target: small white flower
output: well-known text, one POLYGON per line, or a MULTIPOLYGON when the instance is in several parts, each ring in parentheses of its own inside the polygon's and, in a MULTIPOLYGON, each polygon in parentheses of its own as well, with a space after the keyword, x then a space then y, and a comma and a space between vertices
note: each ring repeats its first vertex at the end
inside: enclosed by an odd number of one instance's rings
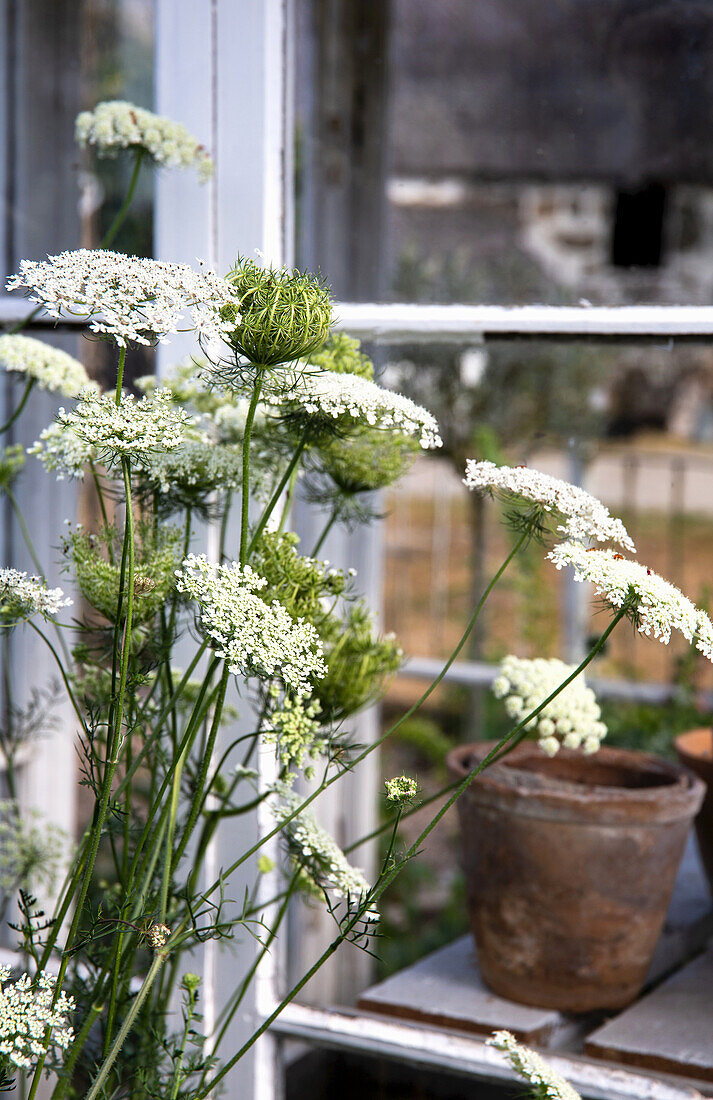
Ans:
MULTIPOLYGON (((527 723, 527 731, 536 731, 540 746, 550 757, 556 754, 562 742, 567 748, 578 748, 586 742, 588 752, 596 751, 607 732, 607 727, 600 719, 600 710, 593 691, 586 686, 584 676, 580 675, 547 704, 540 714, 527 723)), ((557 659, 525 659, 510 655, 501 662, 498 675, 493 684, 493 692, 500 698, 506 696, 504 706, 510 718, 521 721, 554 692, 573 672, 574 668, 557 659)))
POLYGON ((51 615, 55 615, 64 607, 72 604, 72 600, 66 597, 60 588, 49 589, 39 577, 28 577, 27 573, 11 568, 0 568, 0 620, 20 621, 36 613, 46 618, 51 615))
POLYGON ((59 410, 57 420, 61 428, 83 443, 103 462, 109 465, 121 456, 141 460, 155 452, 172 451, 184 442, 184 426, 188 420, 187 414, 172 402, 168 389, 158 389, 137 401, 133 394, 122 393, 121 405, 116 405, 113 394, 96 395, 93 391, 83 391, 75 408, 71 411, 59 410))
POLYGON ((257 593, 268 583, 248 566, 241 567, 236 561, 226 566, 213 564, 204 556, 190 554, 177 572, 177 590, 191 597, 198 603, 200 627, 219 657, 225 659, 231 672, 237 675, 256 676, 268 681, 278 677, 298 694, 308 695, 312 680, 324 676, 327 670, 322 655, 322 645, 314 626, 303 620, 293 620, 285 608, 276 601, 266 604, 257 593))
POLYGON ((541 1100, 581 1100, 580 1095, 567 1080, 557 1073, 552 1068, 538 1053, 519 1043, 510 1032, 502 1030, 495 1032, 486 1043, 504 1053, 513 1070, 534 1087, 535 1093, 541 1100))
POLYGON ((385 781, 386 793, 387 800, 398 805, 406 805, 411 803, 416 797, 418 793, 418 785, 416 780, 411 777, 402 775, 385 781))
POLYGON ((80 112, 75 121, 75 138, 80 147, 94 146, 99 156, 115 156, 124 149, 142 149, 156 165, 168 167, 187 168, 196 165, 201 182, 205 182, 213 174, 213 162, 205 149, 184 125, 165 116, 161 116, 126 101, 105 101, 97 105, 93 111, 80 112))
POLYGON ((309 414, 319 414, 335 421, 345 417, 382 429, 398 431, 418 438, 420 445, 424 450, 442 446, 437 422, 431 413, 404 396, 384 389, 368 379, 354 374, 329 371, 316 372, 306 369, 292 378, 289 389, 268 391, 265 397, 267 403, 286 411, 296 406, 309 414))
POLYGON ((22 373, 35 380, 41 389, 60 393, 67 397, 74 397, 85 387, 96 387, 90 380, 84 367, 78 360, 61 350, 34 338, 17 335, 2 335, 0 339, 0 365, 8 371, 22 373))
POLYGON ((599 500, 580 488, 530 468, 499 466, 491 462, 467 460, 464 484, 471 490, 490 491, 541 505, 546 512, 550 512, 565 521, 556 528, 570 539, 581 540, 613 541, 633 552, 636 547, 621 521, 611 516, 608 510, 599 500))
POLYGON ((29 1069, 49 1047, 56 1047, 65 1051, 73 1040, 73 1031, 68 1022, 70 1013, 75 1009, 74 1000, 62 991, 53 1006, 55 978, 42 970, 33 978, 24 973, 17 981, 10 983, 10 967, 0 965, 0 1059, 6 1058, 15 1069, 29 1069), (44 1038, 49 1027, 50 1033, 48 1041, 44 1038))
POLYGON ((645 566, 627 559, 609 550, 587 550, 577 543, 565 542, 554 547, 547 556, 559 570, 569 564, 574 568, 574 581, 592 583, 597 593, 615 607, 620 608, 631 600, 633 621, 640 632, 668 644, 673 630, 677 630, 690 642, 695 641, 697 647, 709 660, 713 661, 713 624, 707 615, 696 607, 678 588, 645 566))
POLYGON ((29 288, 31 300, 43 305, 50 316, 58 318, 65 314, 89 317, 90 330, 111 337, 120 347, 132 342, 147 345, 166 341, 169 334, 193 329, 206 340, 221 338, 235 326, 236 293, 230 283, 209 271, 197 271, 186 265, 130 256, 106 250, 79 249, 51 256, 45 261, 21 261, 20 273, 7 280, 7 289, 29 288), (233 307, 231 322, 224 322, 220 316, 220 309, 228 303, 233 307))
MULTIPOLYGON (((316 822, 313 814, 308 810, 303 810, 285 824, 283 832, 286 838, 289 852, 314 885, 321 890, 327 890, 338 898, 349 899, 351 906, 358 905, 359 899, 369 891, 369 885, 361 871, 350 864, 342 851, 328 832, 316 822)), ((302 800, 299 795, 287 788, 285 784, 279 784, 276 789, 281 801, 270 806, 276 820, 282 824, 301 804, 302 800)), ((368 919, 378 920, 378 915, 368 919)))

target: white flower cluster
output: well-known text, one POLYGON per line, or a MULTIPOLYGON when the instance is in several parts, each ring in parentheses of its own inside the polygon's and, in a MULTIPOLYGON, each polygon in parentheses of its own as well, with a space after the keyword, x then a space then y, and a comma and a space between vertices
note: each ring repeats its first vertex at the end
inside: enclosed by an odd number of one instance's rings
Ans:
POLYGON ((697 647, 709 660, 713 661, 713 624, 707 614, 699 609, 675 586, 651 570, 610 550, 588 550, 576 543, 566 542, 554 547, 548 556, 559 570, 568 564, 574 567, 574 581, 593 583, 598 594, 615 607, 620 608, 628 601, 633 601, 632 618, 639 632, 668 644, 673 630, 677 630, 690 642, 695 641, 697 647))
MULTIPOLYGON (((72 411, 59 410, 57 419, 60 427, 88 446, 102 462, 109 464, 122 456, 140 460, 154 452, 172 451, 184 442, 184 426, 188 420, 187 414, 172 402, 170 390, 158 389, 137 401, 134 395, 123 392, 120 406, 116 404, 112 393, 98 395, 91 391, 83 390, 77 404, 72 411)), ((76 449, 71 439, 67 447, 70 453, 76 449)))
POLYGON ((21 261, 19 273, 8 280, 7 289, 29 288, 31 300, 42 304, 51 317, 59 318, 63 313, 89 317, 91 331, 112 337, 120 347, 132 342, 145 345, 162 342, 172 333, 194 329, 207 340, 218 339, 235 327, 236 292, 230 283, 209 271, 197 271, 186 265, 130 256, 110 251, 81 249, 51 256, 45 261, 21 261), (231 322, 221 320, 220 309, 229 303, 233 308, 231 322))
POLYGON ((158 166, 188 168, 195 165, 201 182, 205 182, 213 174, 213 162, 205 149, 187 129, 184 125, 164 116, 160 116, 126 101, 105 101, 97 105, 94 110, 80 113, 75 120, 75 138, 81 149, 93 144, 99 156, 114 156, 123 149, 142 149, 158 166))
POLYGON ((27 572, 21 572, 13 568, 0 568, 0 619, 20 620, 36 613, 46 618, 51 615, 55 615, 64 607, 71 605, 72 600, 66 597, 60 587, 49 589, 39 577, 28 577, 27 572))
POLYGON ((34 1064, 50 1045, 65 1050, 73 1040, 73 1031, 68 1022, 69 1015, 75 1009, 74 1000, 62 991, 53 1007, 55 978, 41 970, 34 980, 24 973, 15 983, 7 983, 11 973, 9 966, 0 966, 0 1059, 3 1055, 16 1069, 26 1069, 34 1064), (45 1032, 50 1029, 49 1045, 45 1041, 45 1032))
POLYGON ((418 793, 418 785, 416 779, 402 775, 385 781, 386 795, 387 800, 399 805, 406 805, 412 802, 416 797, 418 793))
MULTIPOLYGON (((303 810, 284 825, 284 832, 290 854, 315 886, 321 890, 329 891, 339 898, 348 899, 353 907, 369 889, 369 885, 362 872, 350 864, 343 852, 329 833, 319 825, 310 810, 303 810)), ((276 789, 281 802, 272 804, 271 808, 276 821, 282 824, 301 804, 303 798, 280 783, 276 789)))
POLYGON ((613 541, 635 553, 634 543, 620 520, 611 516, 608 510, 599 500, 580 488, 556 478, 526 467, 499 466, 489 461, 467 460, 464 483, 470 490, 485 491, 489 490, 541 505, 546 512, 553 512, 566 521, 556 529, 570 539, 581 540, 613 541))
POLYGON ((37 456, 47 471, 55 473, 58 481, 70 478, 83 479, 86 465, 97 458, 95 449, 81 439, 67 426, 54 422, 41 432, 39 440, 26 450, 28 454, 37 456))
POLYGON ((226 566, 211 563, 206 556, 190 554, 182 564, 182 568, 176 571, 177 590, 196 600, 200 609, 200 626, 219 657, 225 659, 231 672, 237 675, 257 676, 265 680, 280 678, 285 685, 299 694, 309 694, 312 679, 325 676, 326 668, 322 655, 322 644, 314 627, 302 619, 295 621, 277 601, 267 604, 256 594, 268 583, 248 566, 241 567, 236 561, 226 566))
POLYGON ((510 1032, 502 1030, 496 1032, 487 1040, 487 1044, 504 1053, 513 1070, 533 1086, 538 1100, 581 1100, 580 1095, 567 1080, 557 1073, 552 1068, 538 1053, 519 1043, 510 1032))
POLYGON ((335 420, 345 416, 376 427, 395 430, 418 438, 422 449, 433 449, 442 445, 437 422, 432 414, 406 397, 386 390, 368 379, 354 374, 329 371, 317 372, 306 370, 293 378, 290 390, 274 391, 265 395, 265 402, 284 409, 297 404, 307 413, 320 414, 335 420))
POLYGON ((0 339, 0 365, 8 371, 22 373, 36 381, 41 389, 60 393, 67 397, 74 397, 85 387, 96 386, 90 380, 84 367, 78 360, 65 352, 34 338, 17 335, 2 335, 0 339))
MULTIPOLYGON (((558 752, 560 744, 573 749, 581 748, 585 754, 596 753, 608 729, 600 719, 600 710, 593 691, 585 685, 584 677, 580 675, 565 688, 525 727, 536 731, 540 746, 547 755, 552 756, 558 752)), ((548 697, 574 670, 575 666, 570 666, 557 659, 523 659, 510 655, 501 662, 498 675, 492 685, 493 694, 504 701, 506 711, 514 721, 519 722, 548 697)))
MULTIPOLYGON (((265 742, 277 744, 280 762, 285 767, 293 767, 304 768, 306 759, 313 759, 327 748, 327 739, 320 735, 320 728, 319 716, 321 708, 317 701, 299 695, 291 696, 287 695, 270 715, 264 732, 265 742)), ((305 769, 306 778, 311 778, 313 770, 310 766, 305 769)))
POLYGON ((43 884, 52 891, 62 860, 65 834, 53 823, 47 822, 37 810, 24 810, 21 818, 13 799, 0 800, 0 893, 9 894, 21 887, 35 891, 39 884, 43 884))

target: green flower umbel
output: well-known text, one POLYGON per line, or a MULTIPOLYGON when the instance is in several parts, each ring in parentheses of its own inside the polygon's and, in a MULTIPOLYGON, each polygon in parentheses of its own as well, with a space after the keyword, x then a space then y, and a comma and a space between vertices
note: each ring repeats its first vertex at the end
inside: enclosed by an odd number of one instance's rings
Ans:
POLYGON ((229 343, 251 363, 264 367, 275 366, 305 357, 323 345, 327 338, 332 321, 332 302, 329 292, 318 277, 295 270, 264 268, 251 260, 240 259, 226 278, 238 291, 239 303, 236 309, 240 316, 239 324, 228 338, 229 343))

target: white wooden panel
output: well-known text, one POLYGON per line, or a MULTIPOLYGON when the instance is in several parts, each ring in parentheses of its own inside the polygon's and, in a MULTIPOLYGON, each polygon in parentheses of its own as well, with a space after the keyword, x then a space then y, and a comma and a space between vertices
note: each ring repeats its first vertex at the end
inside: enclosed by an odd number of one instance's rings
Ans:
MULTIPOLYGON (((286 143, 285 92, 287 3, 280 0, 157 0, 156 109, 186 123, 208 146, 217 166, 214 179, 201 190, 188 173, 159 174, 157 179, 155 253, 160 258, 194 263, 198 256, 223 274, 241 253, 252 258, 258 248, 269 262, 280 264, 287 258, 284 240, 286 220, 285 155, 286 143)), ((257 943, 246 933, 227 951, 209 943, 202 961, 206 987, 204 1010, 208 1021, 236 988, 256 956, 257 943)), ((273 1100, 279 1089, 273 1039, 264 1037, 225 1080, 227 1100, 273 1100)), ((215 873, 253 842, 260 825, 256 813, 224 822, 208 858, 215 873)), ((239 1047, 261 1021, 258 998, 267 983, 267 1001, 272 995, 272 956, 268 954, 260 981, 254 984, 233 1023, 221 1054, 226 1057, 239 1047)), ((190 341, 173 343, 159 350, 159 370, 176 361, 177 353, 193 350, 190 341)), ((245 881, 238 874, 230 884, 229 896, 239 899, 255 877, 255 861, 249 861, 245 881)), ((241 719, 251 721, 243 700, 241 719)), ((211 531, 205 533, 210 546, 211 531)))

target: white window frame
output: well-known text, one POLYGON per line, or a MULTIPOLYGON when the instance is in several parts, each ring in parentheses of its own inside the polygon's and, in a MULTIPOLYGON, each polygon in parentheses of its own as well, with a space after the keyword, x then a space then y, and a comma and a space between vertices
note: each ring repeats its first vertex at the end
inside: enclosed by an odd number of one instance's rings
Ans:
MULTIPOLYGON (((223 271, 233 262, 237 249, 250 256, 258 247, 270 263, 292 262, 292 79, 291 0, 156 0, 156 109, 179 119, 204 138, 216 157, 216 178, 200 191, 185 173, 158 174, 156 190, 156 256, 193 263, 198 256, 223 271)), ((356 337, 390 343, 402 341, 479 341, 492 337, 612 338, 638 340, 704 340, 713 339, 713 307, 664 306, 590 307, 363 304, 344 302, 337 306, 338 325, 356 337)), ((286 1037, 389 1058, 487 1080, 513 1080, 499 1056, 477 1039, 342 1012, 291 1004, 226 1082, 228 1099, 275 1100, 281 1093, 277 1042, 286 1037)), ((552 1063, 588 1096, 611 1100, 685 1100, 691 1090, 655 1080, 649 1075, 557 1056, 552 1063)), ((280 995, 279 967, 271 954, 261 965, 234 1038, 249 1033, 277 1007, 280 995)), ((237 953, 206 957, 203 968, 210 970, 209 995, 220 1001, 250 965, 255 948, 248 936, 237 953)), ((218 841, 217 859, 265 825, 257 817, 242 824, 240 834, 227 825, 218 841)), ((25 316, 25 303, 0 293, 0 322, 7 324, 25 316)), ((487 666, 468 672, 463 665, 452 674, 484 683, 490 675, 487 666)), ((159 369, 176 358, 176 344, 159 352, 159 369)), ((365 546, 358 535, 350 541, 350 553, 358 555, 365 546)), ((377 568, 370 595, 378 597, 377 568)), ((40 315, 33 328, 50 327, 40 315)))

